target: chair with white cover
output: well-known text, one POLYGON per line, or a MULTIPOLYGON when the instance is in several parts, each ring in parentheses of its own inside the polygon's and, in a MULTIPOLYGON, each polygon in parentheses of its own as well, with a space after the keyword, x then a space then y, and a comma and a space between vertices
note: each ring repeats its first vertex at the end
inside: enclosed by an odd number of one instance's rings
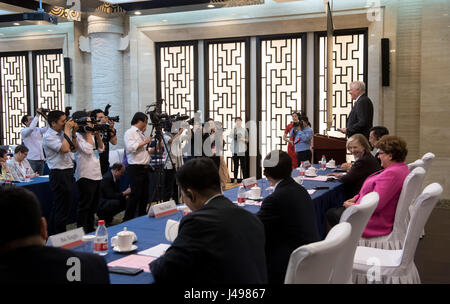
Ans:
POLYGON ((421 231, 425 225, 433 209, 437 203, 444 189, 437 183, 433 183, 426 187, 414 203, 412 216, 403 245, 403 249, 399 250, 389 250, 367 247, 357 247, 354 260, 352 279, 354 283, 372 283, 395 284, 420 284, 420 277, 417 269, 414 263, 414 258, 421 231))
POLYGON ((407 222, 410 205, 412 204, 419 194, 422 187, 426 171, 421 167, 417 167, 405 178, 400 196, 398 201, 395 215, 393 228, 390 234, 383 236, 368 238, 361 238, 359 242, 360 246, 374 247, 375 248, 396 250, 394 249, 401 249, 406 234, 408 222, 407 222))
POLYGON ((409 163, 408 166, 409 171, 412 172, 415 168, 420 167, 424 168, 425 165, 424 162, 420 159, 417 160, 412 163, 409 163))
POLYGON ((348 223, 340 223, 331 229, 324 240, 302 246, 293 251, 290 257, 285 278, 285 284, 330 284, 334 269, 338 260, 336 257, 343 252, 351 234, 351 225, 348 223))
POLYGON ((428 172, 431 167, 431 165, 435 156, 433 153, 429 152, 425 154, 424 154, 421 160, 424 162, 424 169, 428 172))
POLYGON ((350 238, 347 244, 343 249, 343 252, 341 253, 332 277, 332 283, 337 284, 343 284, 352 283, 352 278, 351 280, 355 252, 359 241, 364 230, 369 220, 378 204, 379 196, 377 192, 372 192, 367 194, 361 199, 360 204, 351 206, 345 210, 340 219, 340 223, 346 222, 351 224, 352 229, 350 238))
POLYGON ((110 150, 109 153, 109 162, 111 167, 114 163, 120 163, 122 162, 117 151, 118 150, 110 150))

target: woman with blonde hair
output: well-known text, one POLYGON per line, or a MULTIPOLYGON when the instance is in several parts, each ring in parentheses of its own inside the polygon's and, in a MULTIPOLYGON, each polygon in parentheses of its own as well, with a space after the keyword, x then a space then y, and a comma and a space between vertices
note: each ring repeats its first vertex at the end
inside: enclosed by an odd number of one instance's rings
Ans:
POLYGON ((354 157, 356 162, 350 167, 348 169, 346 174, 340 173, 332 173, 327 175, 338 177, 340 181, 344 183, 344 185, 347 197, 352 197, 359 192, 366 178, 373 173, 382 169, 377 159, 372 155, 370 146, 365 136, 359 133, 351 136, 347 141, 347 148, 354 157))

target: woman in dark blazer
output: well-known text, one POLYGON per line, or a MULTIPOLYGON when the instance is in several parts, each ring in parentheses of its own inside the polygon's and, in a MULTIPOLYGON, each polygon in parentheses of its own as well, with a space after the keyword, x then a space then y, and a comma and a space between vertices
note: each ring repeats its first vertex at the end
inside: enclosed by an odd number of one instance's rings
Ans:
POLYGON ((340 173, 341 174, 333 173, 329 175, 338 177, 340 181, 344 183, 344 185, 347 197, 353 197, 358 193, 367 177, 373 173, 382 169, 382 168, 377 160, 371 153, 370 146, 365 136, 361 134, 354 134, 347 140, 347 148, 355 158, 355 162, 353 165, 345 167, 347 172, 346 174, 340 173))

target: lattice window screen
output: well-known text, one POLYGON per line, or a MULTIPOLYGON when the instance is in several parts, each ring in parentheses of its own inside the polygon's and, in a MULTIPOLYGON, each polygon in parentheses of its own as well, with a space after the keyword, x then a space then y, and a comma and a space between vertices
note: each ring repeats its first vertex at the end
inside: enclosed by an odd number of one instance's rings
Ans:
POLYGON ((185 115, 194 116, 196 95, 195 97, 195 60, 194 45, 180 45, 176 46, 162 46, 160 49, 160 86, 161 98, 164 99, 163 110, 169 114, 175 114, 179 113, 185 115))
MULTIPOLYGON (((35 81, 34 89, 35 95, 35 108, 46 108, 52 110, 59 110, 64 111, 65 106, 64 93, 65 95, 64 70, 64 63, 63 54, 59 51, 51 52, 53 51, 46 51, 45 53, 33 52, 34 61, 35 81)), ((41 116, 41 126, 44 126, 44 120, 41 116)))
POLYGON ((302 38, 290 38, 288 39, 274 39, 261 41, 261 110, 261 154, 263 158, 272 150, 283 150, 287 151, 287 143, 282 140, 286 126, 291 122, 291 115, 293 111, 302 111, 302 38))
MULTIPOLYGON (((355 34, 353 35, 340 35, 334 37, 333 58, 334 65, 333 70, 333 123, 328 135, 339 137, 345 137, 345 135, 335 129, 340 128, 345 128, 347 118, 353 106, 353 102, 349 93, 349 86, 351 82, 357 80, 364 81, 364 73, 365 69, 364 62, 364 38, 364 34, 355 34)), ((319 133, 324 134, 326 127, 326 68, 326 45, 327 37, 320 37, 319 40, 319 133)))
POLYGON ((26 54, 7 55, 9 54, 0 55, 1 105, 1 144, 6 145, 13 145, 13 146, 21 144, 20 132, 23 127, 21 123, 21 118, 29 112, 28 79, 27 58, 27 54, 26 54))
MULTIPOLYGON (((243 127, 246 122, 245 117, 247 98, 246 90, 248 90, 246 83, 246 77, 248 77, 246 70, 246 61, 250 59, 246 57, 246 52, 247 44, 243 41, 231 42, 208 43, 208 69, 207 73, 208 89, 207 101, 209 111, 206 115, 215 120, 221 122, 225 129, 224 136, 225 141, 229 142, 227 137, 233 126, 233 118, 238 116, 242 118, 243 127)), ((230 176, 232 177, 232 154, 228 145, 226 146, 224 156, 226 160, 230 176)), ((242 177, 241 172, 239 172, 238 178, 242 177)))

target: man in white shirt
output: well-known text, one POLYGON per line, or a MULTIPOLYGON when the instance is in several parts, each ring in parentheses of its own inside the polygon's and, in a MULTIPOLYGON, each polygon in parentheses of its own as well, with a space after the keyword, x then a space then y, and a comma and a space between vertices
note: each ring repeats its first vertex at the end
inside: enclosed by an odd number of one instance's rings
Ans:
POLYGON ((137 216, 145 215, 148 202, 149 190, 149 166, 151 159, 150 155, 151 151, 147 146, 152 140, 152 137, 147 137, 144 133, 147 127, 148 117, 145 113, 137 112, 134 116, 131 122, 132 127, 125 132, 124 139, 125 151, 128 163, 127 172, 130 179, 130 185, 131 191, 129 200, 125 212, 123 222, 134 218, 137 216))
POLYGON ((76 138, 77 124, 70 119, 66 123, 66 116, 64 112, 60 111, 51 111, 48 115, 47 119, 49 127, 43 138, 43 146, 47 159, 47 164, 50 170, 49 179, 51 189, 55 196, 55 200, 49 225, 49 234, 53 234, 65 232, 70 208, 72 204, 73 181, 73 163, 70 152, 76 152, 78 147, 76 138))
POLYGON ((31 168, 40 175, 43 175, 44 169, 45 159, 43 151, 42 142, 42 138, 45 133, 48 129, 48 125, 43 128, 38 127, 39 118, 41 114, 41 109, 38 109, 34 118, 28 115, 23 116, 21 121, 26 127, 20 132, 23 143, 29 150, 28 154, 27 159, 30 164, 31 168))

